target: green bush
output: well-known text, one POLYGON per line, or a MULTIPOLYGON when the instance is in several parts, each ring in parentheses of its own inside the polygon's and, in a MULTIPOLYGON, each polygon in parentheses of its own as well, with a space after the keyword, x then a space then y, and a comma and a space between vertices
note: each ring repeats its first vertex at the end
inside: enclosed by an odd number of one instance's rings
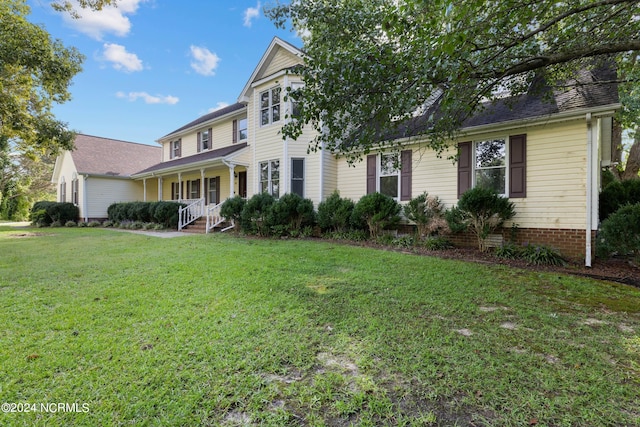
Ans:
POLYGON ((374 239, 378 237, 382 230, 392 227, 398 224, 400 220, 401 205, 392 198, 377 192, 363 196, 355 205, 352 215, 352 224, 357 224, 363 222, 367 225, 370 235, 374 239))
POLYGON ((614 181, 608 184, 603 190, 600 195, 599 202, 600 221, 604 221, 612 214, 622 207, 628 204, 633 204, 640 203, 640 179, 630 179, 632 180, 618 181, 614 181))
POLYGON ((610 216, 603 222, 597 239, 596 254, 601 257, 608 257, 613 255, 630 256, 634 258, 637 263, 640 259, 640 203, 624 206, 610 216))
POLYGON ((452 243, 447 239, 443 237, 439 236, 440 237, 430 237, 423 241, 422 245, 425 249, 430 250, 441 250, 450 249, 454 247, 452 243))
POLYGON ((566 262, 559 252, 552 248, 544 245, 536 245, 528 244, 521 246, 511 243, 506 243, 495 249, 495 253, 497 257, 505 259, 521 259, 531 264, 538 265, 553 265, 558 266, 567 264, 566 262))
POLYGON ((223 202, 220 209, 220 213, 222 217, 229 221, 233 221, 234 225, 234 230, 237 234, 241 229, 241 222, 242 212, 244 207, 246 203, 245 199, 237 195, 232 198, 229 198, 223 202))
POLYGON ((337 191, 318 205, 318 224, 323 232, 324 231, 345 232, 349 230, 351 217, 355 204, 351 199, 341 198, 337 191))
POLYGON ((98 221, 91 221, 87 223, 87 227, 92 227, 90 228, 98 227, 102 224, 98 221))
POLYGON ((65 224, 66 227, 76 227, 78 224, 74 221, 70 221, 72 220, 68 221, 65 224))
POLYGON ((508 199, 500 196, 494 190, 480 187, 474 187, 463 194, 457 204, 457 210, 452 210, 447 216, 447 220, 459 221, 459 224, 450 224, 451 229, 458 229, 463 226, 471 231, 477 237, 479 250, 483 251, 486 250, 484 242, 487 237, 504 224, 505 221, 511 219, 515 214, 515 206, 508 199))
POLYGON ((422 238, 430 236, 434 234, 450 232, 445 216, 445 210, 444 206, 437 196, 429 196, 427 192, 424 193, 410 200, 404 207, 404 214, 410 220, 416 223, 418 236, 422 238))
POLYGON ((40 201, 33 204, 31 212, 31 221, 34 225, 42 227, 51 225, 55 222, 61 224, 65 224, 69 221, 77 221, 79 214, 79 208, 72 203, 64 202, 63 203, 46 201, 40 201))
POLYGON ((268 236, 270 233, 269 227, 266 221, 270 208, 275 202, 274 197, 267 193, 261 193, 253 196, 245 204, 241 214, 241 226, 244 232, 250 234, 257 234, 261 236, 268 236))
POLYGON ((313 206, 313 202, 309 199, 304 199, 298 195, 293 193, 287 193, 274 202, 269 209, 265 219, 267 225, 274 235, 287 235, 294 231, 298 233, 303 227, 315 225, 315 212, 313 206))
POLYGON ((160 224, 169 229, 177 229, 179 218, 179 208, 188 206, 185 204, 172 201, 161 201, 159 202, 155 202, 155 208, 153 211, 153 222, 160 224))

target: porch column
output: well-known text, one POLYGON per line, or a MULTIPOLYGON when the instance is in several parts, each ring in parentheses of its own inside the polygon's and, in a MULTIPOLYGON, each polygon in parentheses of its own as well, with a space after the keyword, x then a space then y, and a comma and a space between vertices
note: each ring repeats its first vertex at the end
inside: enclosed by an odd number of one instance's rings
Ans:
POLYGON ((205 199, 205 169, 203 168, 200 169, 201 175, 200 195, 201 200, 202 199, 205 199))
POLYGON ((178 173, 178 201, 181 202, 182 202, 182 174, 180 173, 178 173))
POLYGON ((147 200, 147 180, 145 177, 143 180, 143 201, 146 202, 147 200))
POLYGON ((163 185, 163 179, 162 177, 158 177, 158 201, 162 201, 163 199, 163 193, 162 189, 163 185))
POLYGON ((229 166, 230 182, 230 194, 229 198, 232 198, 234 195, 234 172, 235 166, 234 164, 230 164, 229 166))

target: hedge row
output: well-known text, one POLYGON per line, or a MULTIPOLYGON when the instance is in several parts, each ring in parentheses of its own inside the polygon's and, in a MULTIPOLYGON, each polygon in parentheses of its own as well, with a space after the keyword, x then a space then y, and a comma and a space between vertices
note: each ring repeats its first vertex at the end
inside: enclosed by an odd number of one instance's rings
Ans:
POLYGON ((64 224, 69 221, 77 221, 79 214, 79 208, 72 203, 64 202, 39 201, 35 202, 31 210, 30 219, 33 225, 41 227, 50 226, 54 223, 64 224))
POLYGON ((172 201, 156 201, 154 202, 129 202, 115 203, 109 206, 107 210, 108 218, 111 221, 120 223, 125 221, 160 224, 168 228, 177 228, 179 216, 179 209, 186 206, 185 204, 172 201))

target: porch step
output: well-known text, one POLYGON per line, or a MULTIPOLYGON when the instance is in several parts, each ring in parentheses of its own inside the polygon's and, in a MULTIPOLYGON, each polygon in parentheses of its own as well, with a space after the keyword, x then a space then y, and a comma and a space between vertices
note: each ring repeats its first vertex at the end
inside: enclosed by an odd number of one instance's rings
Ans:
MULTIPOLYGON (((199 234, 206 234, 206 226, 207 222, 206 217, 201 217, 186 227, 182 229, 182 232, 188 233, 199 234)), ((229 223, 225 221, 220 224, 213 229, 212 232, 218 231, 230 225, 229 223)))
POLYGON ((187 233, 201 234, 205 234, 206 232, 206 217, 201 217, 181 230, 184 232, 187 233))

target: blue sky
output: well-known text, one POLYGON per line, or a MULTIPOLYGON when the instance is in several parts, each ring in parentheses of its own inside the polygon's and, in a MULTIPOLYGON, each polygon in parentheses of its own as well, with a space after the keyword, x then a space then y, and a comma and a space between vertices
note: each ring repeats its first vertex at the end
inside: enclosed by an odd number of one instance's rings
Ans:
POLYGON ((76 75, 70 88, 73 99, 54 108, 56 118, 68 123, 70 129, 86 134, 148 144, 189 122, 217 108, 237 102, 238 96, 273 37, 277 36, 297 46, 303 44, 296 34, 288 30, 279 30, 261 13, 265 3, 257 0, 201 0, 118 0, 118 7, 97 12, 81 11, 82 19, 74 19, 52 9, 48 0, 27 0, 31 9, 30 22, 43 25, 53 38, 61 40, 66 47, 74 46, 86 56, 82 72, 76 75))

